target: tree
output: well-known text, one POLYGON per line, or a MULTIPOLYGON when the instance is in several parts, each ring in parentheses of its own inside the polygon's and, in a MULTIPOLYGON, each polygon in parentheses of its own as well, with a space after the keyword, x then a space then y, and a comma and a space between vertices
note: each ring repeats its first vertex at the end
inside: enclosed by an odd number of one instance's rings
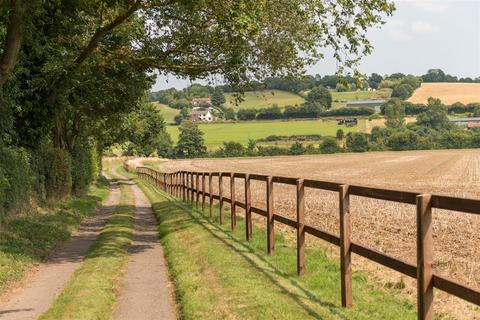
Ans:
POLYGON ((376 73, 372 73, 368 79, 369 86, 374 89, 377 89, 379 85, 383 80, 383 77, 380 75, 376 73))
POLYGON ((149 156, 156 153, 160 156, 165 157, 170 156, 172 149, 172 142, 170 136, 166 131, 165 122, 161 113, 153 104, 145 102, 140 109, 131 115, 128 128, 129 132, 128 136, 130 141, 132 144, 131 148, 135 151, 136 154, 143 156, 149 156))
POLYGON ((176 125, 180 125, 182 122, 184 118, 181 114, 179 114, 174 117, 174 121, 176 125))
POLYGON ((442 104, 440 99, 433 98, 429 98, 426 112, 422 113, 417 116, 417 123, 419 126, 423 126, 437 130, 447 130, 453 127, 453 124, 449 120, 447 114, 447 108, 442 104))
POLYGON ((425 82, 445 82, 445 73, 440 69, 431 69, 427 71, 427 74, 423 75, 422 76, 422 80, 425 82))
POLYGON ((327 154, 336 153, 340 151, 340 149, 335 139, 330 137, 326 137, 322 142, 319 147, 321 153, 327 154))
POLYGON ((317 86, 310 90, 306 98, 306 101, 312 104, 317 104, 321 106, 326 109, 330 109, 332 104, 332 96, 329 90, 322 86, 317 86))
POLYGON ((245 149, 244 147, 241 143, 237 142, 232 141, 228 142, 224 142, 223 151, 224 155, 227 157, 239 157, 244 155, 245 153, 245 149))
POLYGON ((480 105, 478 105, 474 107, 474 109, 473 116, 476 117, 480 117, 480 105))
POLYGON ((220 88, 216 88, 211 97, 211 99, 213 106, 218 107, 219 107, 225 103, 226 101, 225 97, 222 90, 220 88))
POLYGON ((236 114, 233 108, 225 108, 224 111, 224 116, 225 120, 235 120, 236 116, 236 114))
POLYGON ((369 150, 368 139, 368 135, 364 133, 356 132, 351 132, 347 134, 346 139, 346 145, 348 150, 354 152, 364 152, 369 150))
POLYGON ((405 84, 398 84, 393 87, 392 94, 391 96, 394 97, 401 98, 399 99, 405 100, 409 98, 415 89, 410 86, 411 85, 405 84))
POLYGON ((198 127, 195 123, 188 121, 183 121, 179 128, 180 133, 178 142, 175 148, 175 156, 182 158, 188 158, 203 157, 207 155, 207 150, 205 144, 204 145, 203 133, 198 127))
POLYGON ((342 129, 338 129, 336 133, 336 136, 337 140, 343 140, 344 136, 344 131, 342 129))
POLYGON ((406 150, 414 150, 419 148, 418 142, 419 138, 416 133, 407 129, 402 130, 397 130, 387 137, 386 144, 391 150, 399 151, 406 150))
POLYGON ((252 156, 256 153, 257 144, 256 140, 252 139, 249 139, 247 143, 247 155, 252 156))
POLYGON ((384 110, 385 116, 386 122, 385 120, 385 125, 390 128, 399 128, 405 124, 405 108, 403 105, 401 100, 397 99, 390 99, 386 104, 384 110))
POLYGON ((256 117, 257 112, 255 109, 251 108, 247 108, 243 109, 243 108, 238 110, 237 115, 238 120, 254 120, 256 117))

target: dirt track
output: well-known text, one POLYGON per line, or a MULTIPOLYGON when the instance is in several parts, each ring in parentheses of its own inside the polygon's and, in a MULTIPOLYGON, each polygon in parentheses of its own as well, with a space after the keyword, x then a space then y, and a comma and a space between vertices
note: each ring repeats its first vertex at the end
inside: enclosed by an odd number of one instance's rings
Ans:
POLYGON ((24 285, 7 294, 0 303, 0 319, 4 320, 19 320, 36 319, 45 311, 49 308, 55 299, 65 286, 74 272, 81 264, 89 248, 103 228, 104 224, 115 208, 120 198, 120 191, 115 183, 113 183, 111 193, 101 208, 99 213, 87 219, 72 236, 69 240, 59 245, 46 263, 42 263, 33 275, 29 276, 24 285))
MULTIPOLYGON (((164 171, 182 170, 203 171, 232 171, 309 178, 390 189, 403 190, 476 198, 480 199, 480 150, 443 150, 437 151, 386 152, 358 154, 344 154, 313 156, 242 159, 223 159, 171 161, 160 165, 164 171)), ((362 243, 393 256, 416 264, 416 222, 414 206, 352 196, 351 204, 353 241, 362 243)), ((472 215, 442 210, 434 210, 434 267, 436 272, 447 275, 463 283, 480 288, 480 233, 480 217, 472 215)), ((306 190, 306 223, 338 234, 338 197, 336 193, 326 191, 306 190)), ((276 213, 295 219, 295 190, 294 186, 274 185, 274 205, 276 213)), ((261 182, 252 182, 252 199, 255 206, 265 209, 265 184, 261 182)), ((403 281, 399 275, 374 265, 368 267, 362 262, 356 268, 380 269, 378 276, 388 282, 403 281)), ((442 301, 454 308, 459 307, 460 319, 465 309, 457 299, 442 295, 437 304, 440 309, 444 307, 442 301)), ((237 181, 237 199, 242 199, 242 181, 237 181)), ((224 191, 228 197, 230 179, 224 178, 224 191)), ((218 185, 217 179, 213 185, 218 185)), ((416 291, 410 288, 412 294, 416 291)))
POLYGON ((157 222, 153 214, 150 202, 141 189, 132 182, 130 186, 135 196, 135 227, 132 245, 129 250, 129 259, 121 280, 117 303, 112 319, 119 320, 142 319, 146 320, 155 319, 173 320, 177 318, 176 314, 173 290, 173 284, 169 281, 168 268, 164 256, 163 249, 159 241, 157 222))

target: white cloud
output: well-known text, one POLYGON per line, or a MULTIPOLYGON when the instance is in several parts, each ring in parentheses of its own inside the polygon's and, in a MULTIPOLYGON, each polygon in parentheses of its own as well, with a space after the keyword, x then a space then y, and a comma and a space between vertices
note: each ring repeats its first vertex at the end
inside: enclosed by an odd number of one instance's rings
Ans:
POLYGON ((430 34, 435 33, 439 31, 438 27, 426 21, 421 20, 417 20, 411 25, 411 29, 414 33, 421 34, 430 34))
POLYGON ((398 0, 398 2, 405 2, 417 8, 427 12, 434 13, 441 13, 448 12, 451 7, 452 7, 453 3, 453 1, 449 0, 398 0))
POLYGON ((398 20, 394 19, 391 19, 385 24, 384 29, 388 35, 391 40, 398 42, 406 42, 411 40, 412 38, 407 29, 408 29, 403 21, 398 20))

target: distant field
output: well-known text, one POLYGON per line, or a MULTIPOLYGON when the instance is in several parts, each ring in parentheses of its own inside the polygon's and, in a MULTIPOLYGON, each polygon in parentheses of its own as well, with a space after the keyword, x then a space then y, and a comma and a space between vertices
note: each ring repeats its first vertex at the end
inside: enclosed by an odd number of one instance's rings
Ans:
POLYGON ((469 103, 480 102, 480 83, 423 83, 407 101, 414 103, 426 103, 429 97, 439 98, 444 104, 452 104, 456 102, 461 102, 465 104, 469 103))
MULTIPOLYGON (((325 136, 335 136, 337 130, 341 128, 346 132, 355 131, 359 131, 359 127, 349 127, 337 125, 336 121, 331 120, 327 121, 317 120, 305 120, 301 121, 257 121, 234 123, 224 123, 200 124, 199 128, 205 133, 204 137, 207 147, 214 148, 222 146, 224 141, 236 141, 246 145, 249 139, 255 139, 264 138, 271 135, 295 135, 318 134, 325 136)), ((177 126, 168 126, 167 129, 175 143, 178 139, 179 132, 177 126)))
POLYGON ((163 116, 166 123, 171 124, 169 123, 174 123, 174 117, 179 114, 179 111, 180 110, 171 108, 169 106, 157 102, 153 103, 157 106, 163 116))
POLYGON ((305 101, 301 96, 290 92, 278 90, 263 90, 261 91, 255 91, 245 92, 243 97, 245 101, 242 102, 237 105, 235 104, 235 100, 234 93, 225 93, 226 102, 226 106, 234 108, 236 110, 243 108, 264 108, 272 106, 273 104, 277 104, 281 109, 287 105, 292 105, 301 104, 305 101))
POLYGON ((332 91, 333 108, 338 108, 345 107, 345 103, 341 101, 355 101, 359 100, 382 99, 386 99, 390 98, 391 94, 391 89, 382 89, 375 91, 362 91, 340 92, 332 91))

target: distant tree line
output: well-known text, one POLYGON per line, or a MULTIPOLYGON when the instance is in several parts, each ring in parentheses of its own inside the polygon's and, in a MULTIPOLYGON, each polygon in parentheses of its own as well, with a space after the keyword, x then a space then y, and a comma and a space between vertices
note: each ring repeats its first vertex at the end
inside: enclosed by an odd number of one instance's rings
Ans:
POLYGON ((423 82, 448 82, 471 83, 480 83, 480 76, 475 78, 465 77, 461 77, 461 78, 447 74, 442 70, 440 69, 429 69, 426 74, 421 76, 423 82))
MULTIPOLYGON (((474 103, 464 104, 459 102, 453 103, 455 104, 445 106, 448 114, 459 114, 466 113, 476 117, 480 116, 480 103, 474 103)), ((427 104, 417 104, 395 98, 392 98, 385 104, 381 107, 381 114, 385 116, 385 109, 389 102, 393 100, 399 100, 399 101, 404 109, 406 115, 417 115, 426 112, 428 108, 427 104)))

